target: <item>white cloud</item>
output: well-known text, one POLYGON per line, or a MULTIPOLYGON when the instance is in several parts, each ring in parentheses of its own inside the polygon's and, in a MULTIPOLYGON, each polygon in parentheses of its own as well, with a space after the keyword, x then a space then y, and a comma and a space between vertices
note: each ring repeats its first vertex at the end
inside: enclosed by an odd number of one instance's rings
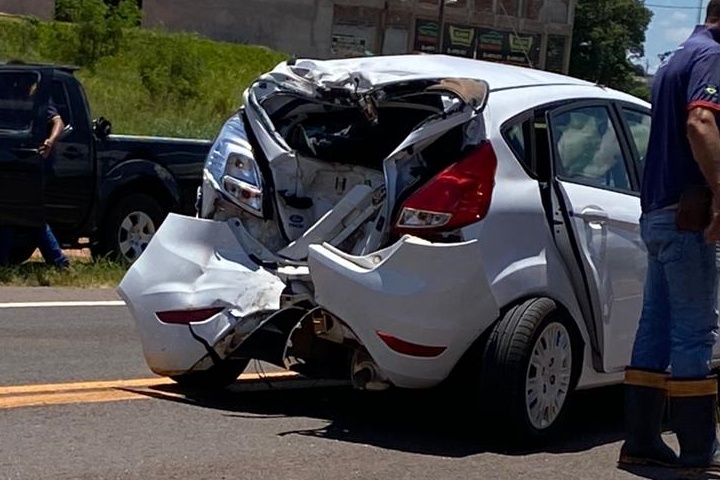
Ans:
POLYGON ((687 27, 677 27, 673 28, 668 28, 664 29, 663 34, 664 38, 670 41, 678 44, 683 42, 689 37, 693 30, 693 28, 687 27))
POLYGON ((689 14, 683 12, 675 11, 659 22, 659 26, 666 28, 670 27, 675 28, 679 24, 685 24, 691 21, 689 14))

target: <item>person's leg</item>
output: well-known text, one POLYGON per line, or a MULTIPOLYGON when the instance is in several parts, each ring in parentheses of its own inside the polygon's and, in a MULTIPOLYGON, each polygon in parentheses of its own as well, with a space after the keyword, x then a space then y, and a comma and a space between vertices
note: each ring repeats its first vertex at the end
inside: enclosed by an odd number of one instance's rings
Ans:
POLYGON ((37 243, 41 253, 46 262, 58 267, 63 268, 69 267, 69 261, 63 252, 49 225, 46 225, 37 229, 37 243))
POLYGON ((9 266, 11 262, 11 257, 12 249, 14 238, 14 227, 7 225, 0 225, 0 266, 9 266))
POLYGON ((662 439, 661 434, 667 399, 667 370, 670 360, 670 321, 668 297, 668 285, 662 262, 668 229, 672 222, 664 211, 641 218, 642 237, 647 249, 647 269, 642 312, 635 338, 630 366, 626 369, 624 381, 626 438, 621 448, 619 464, 674 466, 678 461, 674 452, 662 439))
POLYGON ((716 341, 718 325, 717 306, 717 273, 715 245, 706 243, 702 234, 679 233, 676 249, 680 253, 677 259, 666 264, 665 268, 670 288, 671 319, 672 327, 671 378, 669 385, 674 430, 677 435, 681 449, 680 460, 683 466, 720 469, 720 453, 716 434, 717 414, 717 381, 711 374, 710 365, 713 347, 716 341))

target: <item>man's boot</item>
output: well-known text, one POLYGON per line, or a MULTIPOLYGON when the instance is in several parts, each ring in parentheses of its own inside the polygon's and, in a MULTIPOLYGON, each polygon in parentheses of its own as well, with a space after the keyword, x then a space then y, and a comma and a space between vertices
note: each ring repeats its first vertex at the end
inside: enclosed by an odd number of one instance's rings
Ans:
POLYGON ((671 404, 671 412, 672 424, 680 445, 680 463, 682 467, 720 471, 720 451, 716 432, 717 418, 718 386, 716 377, 713 376, 705 379, 693 380, 672 380, 668 382, 668 388, 671 404))
POLYGON ((666 411, 667 389, 668 374, 628 368, 625 373, 625 406, 626 440, 621 449, 619 463, 627 465, 677 466, 678 458, 674 452, 663 440, 661 436, 663 419, 666 411))

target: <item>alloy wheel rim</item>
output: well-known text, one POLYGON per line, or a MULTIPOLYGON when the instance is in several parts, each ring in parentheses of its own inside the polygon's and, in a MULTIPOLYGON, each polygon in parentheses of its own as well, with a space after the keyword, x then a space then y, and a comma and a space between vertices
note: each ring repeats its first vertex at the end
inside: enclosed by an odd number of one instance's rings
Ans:
POLYGON ((129 214, 125 217, 120 226, 118 233, 118 242, 120 253, 127 261, 132 262, 136 260, 142 254, 149 243, 156 230, 155 225, 152 219, 147 213, 141 211, 137 211, 129 214))

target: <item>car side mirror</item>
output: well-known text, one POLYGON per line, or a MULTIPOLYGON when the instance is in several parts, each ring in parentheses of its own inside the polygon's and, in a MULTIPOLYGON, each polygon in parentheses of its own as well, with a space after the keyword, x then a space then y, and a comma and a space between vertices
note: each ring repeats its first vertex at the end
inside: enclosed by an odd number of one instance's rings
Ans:
POLYGON ((68 136, 74 131, 74 127, 70 124, 65 125, 65 126, 60 134, 58 139, 61 140, 65 139, 68 136))
POLYGON ((107 138, 111 134, 112 130, 112 126, 111 122, 103 117, 98 118, 93 120, 93 131, 96 136, 100 139, 107 138))

